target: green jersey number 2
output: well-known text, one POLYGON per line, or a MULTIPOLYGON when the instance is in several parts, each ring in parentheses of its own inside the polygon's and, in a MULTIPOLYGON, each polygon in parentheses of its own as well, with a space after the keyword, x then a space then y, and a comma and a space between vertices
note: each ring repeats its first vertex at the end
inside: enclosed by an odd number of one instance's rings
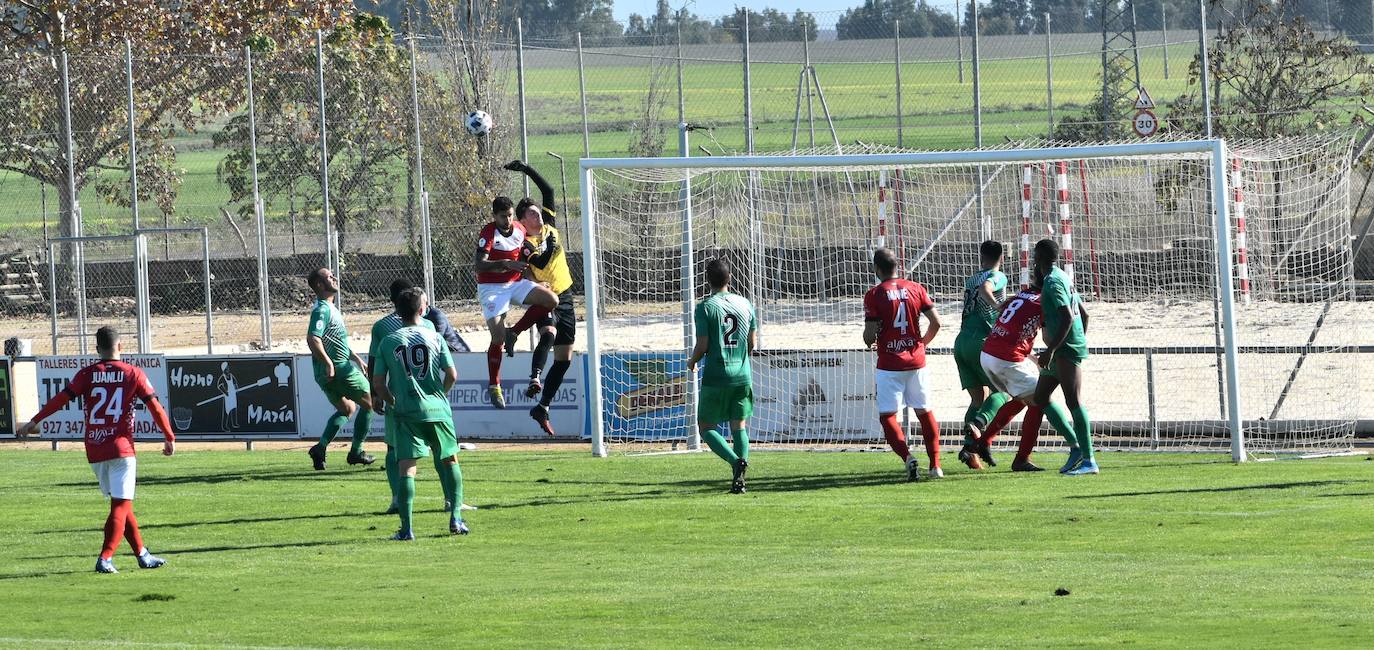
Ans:
POLYGON ((732 313, 726 313, 723 318, 724 335, 723 336, 724 346, 728 348, 736 348, 739 344, 739 334, 740 322, 738 316, 732 313))

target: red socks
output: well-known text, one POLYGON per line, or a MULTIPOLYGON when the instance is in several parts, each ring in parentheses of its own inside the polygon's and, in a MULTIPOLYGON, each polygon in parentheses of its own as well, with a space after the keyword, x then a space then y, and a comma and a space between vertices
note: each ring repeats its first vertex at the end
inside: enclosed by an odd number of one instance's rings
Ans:
POLYGON ((503 352, 503 342, 493 339, 487 350, 487 361, 489 380, 489 385, 499 385, 502 360, 501 356, 503 352))
POLYGON ((520 334, 532 327, 549 314, 551 310, 538 306, 529 306, 522 317, 510 330, 516 334, 520 334))
POLYGON ((906 441, 905 436, 897 419, 897 413, 879 415, 879 420, 886 440, 894 452, 905 462, 911 454, 906 441))
POLYGON ((1026 408, 1025 404, 1018 400, 1011 400, 1003 405, 995 415, 993 419, 984 430, 982 439, 985 443, 990 445, 1002 429, 1006 427, 1016 415, 1026 408))
POLYGON ((1019 463, 1028 462, 1031 454, 1038 441, 1039 432, 1043 418, 1043 412, 1038 408, 1029 406, 1023 419, 1023 426, 1017 454, 1015 460, 1019 463))
POLYGON ((141 536, 136 518, 130 501, 125 523, 124 535, 136 554, 140 553, 145 548, 141 536))
MULTIPOLYGON (((119 541, 125 530, 127 520, 132 514, 132 500, 111 498, 110 511, 104 529, 104 542, 101 552, 100 557, 104 559, 111 559, 117 549, 119 541)), ((135 553, 142 548, 140 539, 140 545, 135 549, 135 553)))
POLYGON ((932 410, 917 414, 931 469, 940 468, 939 452, 940 450, 939 427, 932 410))

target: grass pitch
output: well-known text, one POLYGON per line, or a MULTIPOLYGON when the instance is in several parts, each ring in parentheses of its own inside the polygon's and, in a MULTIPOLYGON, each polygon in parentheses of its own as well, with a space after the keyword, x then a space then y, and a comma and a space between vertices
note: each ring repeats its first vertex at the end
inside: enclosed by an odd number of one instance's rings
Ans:
MULTIPOLYGON (((138 570, 126 544, 120 548, 117 577, 92 574, 106 506, 80 453, 0 450, 0 597, 7 605, 0 647, 421 647, 444 642, 476 647, 810 647, 907 646, 1051 647, 1129 643, 1150 647, 1353 647, 1368 643, 1365 617, 1373 600, 1374 464, 1361 457, 1234 466, 1212 456, 1103 454, 1100 477, 1012 474, 1003 467, 975 476, 950 459, 944 481, 908 485, 891 454, 755 453, 748 495, 728 496, 726 466, 710 455, 595 459, 583 452, 481 452, 462 456, 473 536, 448 537, 433 467, 421 467, 416 543, 388 542, 397 520, 376 514, 388 500, 381 469, 344 468, 339 450, 329 472, 311 472, 304 452, 188 452, 171 458, 142 454, 138 512, 146 542, 170 564, 156 571, 138 570)), ((1042 465, 1057 465, 1063 457, 1041 454, 1042 465)))

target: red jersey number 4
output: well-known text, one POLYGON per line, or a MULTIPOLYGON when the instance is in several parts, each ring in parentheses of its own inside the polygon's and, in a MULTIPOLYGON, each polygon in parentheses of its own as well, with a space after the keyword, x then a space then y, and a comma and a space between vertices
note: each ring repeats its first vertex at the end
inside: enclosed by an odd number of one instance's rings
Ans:
POLYGON ((919 326, 919 313, 934 306, 923 285, 903 279, 889 279, 869 290, 864 299, 865 319, 879 321, 877 345, 877 369, 898 371, 918 369, 925 366, 925 351, 919 326))

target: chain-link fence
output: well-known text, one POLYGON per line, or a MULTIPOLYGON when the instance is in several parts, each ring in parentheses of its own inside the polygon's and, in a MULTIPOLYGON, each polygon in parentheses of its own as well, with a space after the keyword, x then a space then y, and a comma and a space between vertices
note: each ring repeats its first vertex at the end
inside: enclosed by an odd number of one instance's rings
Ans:
POLYGON ((387 286, 399 276, 427 286, 461 326, 477 328, 471 246, 496 194, 542 196, 502 164, 522 157, 550 183, 575 277, 582 275, 577 158, 679 155, 677 123, 693 124, 691 156, 820 148, 853 152, 877 145, 913 149, 988 147, 1055 136, 1070 121, 1085 134, 1130 132, 1133 108, 1103 117, 1103 61, 1124 61, 1124 92, 1149 91, 1165 124, 1200 121, 1199 103, 1168 107, 1189 90, 1200 37, 1195 16, 1141 16, 1133 47, 1104 49, 1103 33, 1058 33, 1051 15, 1010 35, 972 34, 966 1, 942 9, 957 24, 934 28, 890 22, 859 27, 842 12, 809 13, 793 32, 745 31, 746 23, 722 21, 711 38, 678 34, 548 39, 495 31, 369 41, 356 33, 322 34, 297 45, 205 55, 180 55, 115 45, 74 54, 6 53, 0 63, 8 71, 0 95, 9 119, 0 119, 0 260, 5 269, 0 315, 21 336, 47 337, 56 307, 59 330, 76 322, 78 304, 90 307, 87 318, 123 319, 99 303, 115 295, 148 303, 151 332, 158 349, 190 349, 207 344, 197 320, 207 307, 199 292, 203 253, 194 233, 147 231, 147 295, 115 289, 125 271, 78 280, 97 263, 129 263, 109 245, 47 245, 61 237, 133 234, 139 229, 206 228, 214 339, 218 351, 300 344, 312 296, 303 278, 312 268, 331 267, 340 277, 345 312, 384 312, 387 286), (492 114, 497 128, 483 139, 467 134, 463 116, 476 108, 492 114), (57 287, 46 286, 50 262, 57 266, 57 287), (77 263, 86 252, 112 257, 77 263))

